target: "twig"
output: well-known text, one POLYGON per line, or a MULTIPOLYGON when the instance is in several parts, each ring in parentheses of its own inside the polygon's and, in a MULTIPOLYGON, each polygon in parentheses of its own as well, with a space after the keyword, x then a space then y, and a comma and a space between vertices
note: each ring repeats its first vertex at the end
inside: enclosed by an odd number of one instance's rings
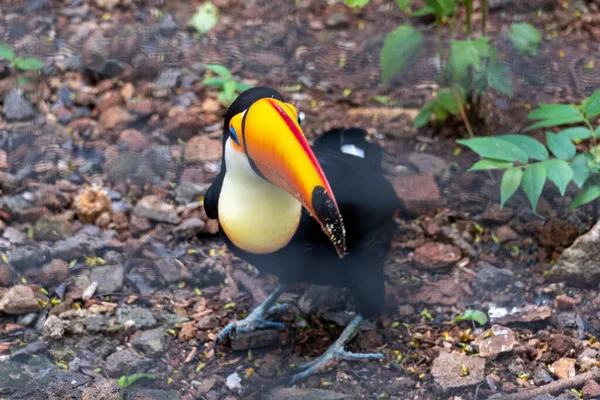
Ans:
POLYGON ((250 293, 257 304, 261 303, 267 298, 267 294, 261 285, 255 280, 251 278, 244 272, 240 270, 235 270, 232 275, 234 279, 243 285, 250 293))
POLYGON ((556 381, 538 388, 526 391, 506 395, 494 396, 489 397, 488 400, 529 400, 538 396, 556 394, 572 388, 577 388, 584 385, 587 381, 600 379, 600 369, 595 369, 591 371, 568 379, 556 381))
POLYGON ((460 97, 456 89, 456 85, 452 85, 453 92, 455 96, 460 113, 466 128, 469 134, 470 138, 474 138, 474 134, 472 130, 471 126, 468 120, 466 113, 462 104, 461 101, 460 97))

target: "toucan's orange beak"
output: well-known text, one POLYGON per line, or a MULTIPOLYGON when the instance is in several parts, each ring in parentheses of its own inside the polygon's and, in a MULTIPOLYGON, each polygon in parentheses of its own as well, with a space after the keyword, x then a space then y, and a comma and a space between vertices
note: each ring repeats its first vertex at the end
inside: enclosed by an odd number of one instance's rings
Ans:
POLYGON ((309 145, 298 122, 297 110, 291 105, 271 98, 264 98, 257 101, 244 113, 238 115, 230 121, 236 132, 242 133, 236 150, 245 151, 254 167, 266 179, 295 197, 319 223, 334 246, 339 256, 343 258, 346 252, 345 231, 342 218, 336 200, 322 168, 309 145))

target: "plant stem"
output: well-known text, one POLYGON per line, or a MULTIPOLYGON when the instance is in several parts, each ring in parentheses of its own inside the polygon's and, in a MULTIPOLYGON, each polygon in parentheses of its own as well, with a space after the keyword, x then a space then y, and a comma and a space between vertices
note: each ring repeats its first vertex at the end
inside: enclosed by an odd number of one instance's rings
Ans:
POLYGON ((473 132, 466 113, 457 90, 455 84, 452 85, 453 92, 455 96, 460 113, 470 138, 474 138, 474 134, 473 132))
POLYGON ((487 0, 481 0, 481 5, 482 23, 482 27, 481 25, 482 32, 482 36, 486 36, 486 31, 487 11, 487 0))
POLYGON ((466 12, 467 35, 467 38, 470 40, 472 37, 472 0, 470 0, 465 2, 466 12))
POLYGON ((439 62, 440 74, 443 75, 444 73, 444 64, 442 55, 443 49, 443 45, 441 37, 441 18, 438 16, 436 16, 436 31, 438 46, 438 52, 439 62))
POLYGON ((584 121, 591 133, 594 150, 593 156, 594 164, 595 166, 597 163, 597 140, 595 132, 592 125, 591 124, 588 119, 584 116, 584 121))

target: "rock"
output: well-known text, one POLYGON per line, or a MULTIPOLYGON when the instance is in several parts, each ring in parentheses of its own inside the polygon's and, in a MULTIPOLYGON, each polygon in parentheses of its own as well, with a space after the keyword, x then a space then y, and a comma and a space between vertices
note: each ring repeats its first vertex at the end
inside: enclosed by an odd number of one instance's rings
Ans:
POLYGON ((486 331, 475 339, 472 344, 479 349, 479 356, 484 357, 494 358, 501 353, 510 352, 515 346, 519 344, 515 333, 512 329, 498 325, 493 325, 488 332, 486 331))
POLYGON ((416 262, 420 269, 430 272, 445 272, 452 268, 461 258, 462 256, 460 249, 455 246, 447 244, 434 242, 429 242, 416 249, 414 255, 414 261, 416 262))
POLYGON ((122 324, 124 324, 128 321, 133 321, 134 325, 136 329, 142 329, 155 327, 158 323, 152 312, 148 309, 143 307, 132 305, 121 305, 116 312, 116 317, 118 321, 122 324))
POLYGON ((169 223, 174 224, 178 224, 180 220, 173 205, 167 203, 154 194, 140 199, 134 208, 133 213, 136 217, 146 218, 152 221, 169 223))
POLYGON ((74 259, 81 259, 82 256, 94 256, 96 252, 106 247, 112 238, 113 234, 108 232, 96 236, 92 236, 81 233, 61 241, 55 243, 53 247, 50 249, 50 253, 53 258, 59 258, 69 262, 74 259))
POLYGON ((447 161, 442 158, 432 154, 424 153, 412 153, 408 159, 408 163, 420 173, 431 173, 438 179, 442 177, 448 169, 449 166, 447 161))
POLYGON ((553 377, 550 374, 546 365, 542 364, 538 364, 536 368, 534 369, 533 378, 534 382, 536 386, 541 386, 550 383, 554 381, 553 377))
POLYGON ((131 231, 137 234, 141 234, 146 232, 153 228, 150 222, 147 218, 141 218, 134 215, 132 215, 131 218, 130 225, 131 231))
POLYGON ((554 334, 550 340, 549 344, 551 349, 555 352, 560 355, 564 355, 568 353, 572 349, 576 347, 573 339, 563 334, 554 334))
POLYGON ((326 26, 330 28, 342 28, 348 26, 349 22, 350 22, 348 17, 347 17, 345 13, 338 12, 334 12, 330 14, 325 23, 326 26))
POLYGON ((344 308, 348 300, 345 292, 342 288, 320 285, 311 285, 304 293, 298 302, 298 306, 303 314, 314 314, 325 311, 336 311, 344 308))
POLYGON ((168 122, 164 132, 166 136, 172 139, 181 139, 188 142, 186 147, 197 137, 196 135, 201 131, 203 124, 197 113, 185 110, 175 114, 172 118, 168 118, 168 122))
POLYGON ((507 269, 498 268, 482 260, 477 262, 477 265, 479 269, 477 275, 475 284, 478 289, 485 290, 498 290, 503 289, 515 279, 513 272, 507 269))
POLYGON ((391 181, 397 196, 400 200, 404 210, 410 217, 418 217, 434 211, 443 206, 443 204, 440 191, 433 174, 429 173, 424 174, 404 175, 394 177, 391 181))
POLYGON ((85 224, 92 224, 105 212, 110 213, 112 209, 112 202, 106 190, 95 188, 85 190, 75 197, 74 203, 77 213, 78 218, 85 224))
POLYGON ((125 145, 127 151, 136 152, 140 152, 146 149, 149 145, 149 141, 146 135, 135 129, 126 129, 120 133, 119 138, 119 144, 125 145))
POLYGON ((36 221, 33 227, 33 235, 35 240, 40 241, 50 241, 54 242, 66 239, 69 237, 73 236, 73 230, 71 224, 67 221, 58 218, 42 217, 36 221))
POLYGON ((130 344, 144 352, 147 355, 152 356, 163 352, 165 347, 165 329, 161 327, 158 328, 135 332, 130 339, 130 344))
POLYGON ((3 234, 3 238, 7 239, 10 243, 18 245, 22 244, 26 242, 27 238, 26 234, 14 228, 9 226, 10 227, 7 227, 3 234))
POLYGON ((129 113, 126 109, 120 106, 113 106, 104 111, 100 116, 98 128, 100 133, 105 132, 112 136, 116 134, 120 131, 125 128, 127 124, 134 121, 135 117, 129 113))
POLYGON ((46 320, 43 327, 42 332, 44 339, 59 340, 64 336, 65 330, 61 319, 54 315, 50 315, 46 320))
POLYGON ((66 279, 69 273, 69 267, 67 263, 63 260, 59 259, 55 259, 48 263, 43 266, 41 272, 41 283, 48 286, 58 285, 66 279))
POLYGON ((152 389, 140 387, 133 390, 134 393, 130 395, 129 399, 132 400, 181 400, 181 396, 178 391, 174 390, 152 389))
POLYGON ((554 306, 556 309, 563 310, 568 310, 573 309, 575 305, 579 304, 578 300, 575 299, 566 295, 558 295, 554 300, 554 306))
POLYGON ((6 119, 8 122, 31 120, 36 116, 36 112, 31 103, 26 99, 16 90, 12 90, 4 97, 3 108, 3 112, 6 119))
POLYGON ((495 235, 496 237, 500 243, 503 243, 511 241, 517 240, 520 238, 519 234, 512 229, 506 225, 504 225, 495 230, 495 235))
POLYGON ((434 360, 431 369, 431 373, 437 390, 447 394, 456 391, 464 390, 476 385, 483 383, 485 379, 485 360, 482 358, 475 358, 460 354, 441 352, 438 357, 434 360), (465 375, 463 371, 465 367, 469 373, 465 375))
POLYGON ((367 350, 372 351, 377 348, 383 345, 383 339, 382 335, 375 330, 370 330, 366 331, 359 331, 357 338, 357 343, 363 350, 367 350))
POLYGON ((570 246, 579 234, 579 231, 575 225, 566 219, 552 218, 545 225, 541 225, 538 230, 540 244, 547 247, 565 247, 570 246))
POLYGON ((221 159, 223 150, 221 141, 202 136, 195 136, 187 143, 184 152, 184 162, 187 164, 199 163, 200 164, 211 161, 218 161, 221 159))
POLYGON ((181 182, 175 189, 176 201, 180 204, 186 204, 194 202, 199 200, 201 196, 205 193, 207 188, 206 185, 201 185, 190 182, 181 182))
POLYGON ((15 277, 15 274, 13 269, 12 266, 5 264, 0 264, 0 287, 7 287, 12 285, 15 277))
POLYGON ((514 308, 509 311, 507 308, 501 307, 494 307, 489 309, 488 313, 491 323, 496 323, 502 325, 517 325, 524 324, 522 325, 534 324, 544 322, 550 319, 552 315, 552 309, 547 306, 537 306, 529 304, 519 308, 514 308))
POLYGON ((499 204, 494 203, 489 206, 486 210, 482 216, 482 220, 487 223, 499 223, 497 224, 507 223, 514 215, 514 211, 509 208, 500 208, 499 204))
POLYGON ((37 300, 33 291, 29 286, 18 285, 9 289, 4 295, 0 301, 0 311, 9 314, 17 315, 40 311, 41 307, 37 300))
POLYGON ((600 398, 600 384, 593 380, 588 380, 583 387, 582 391, 583 399, 586 400, 591 400, 600 398))
POLYGON ((7 255, 9 263, 18 269, 23 270, 34 267, 39 267, 49 259, 49 252, 47 247, 43 246, 33 246, 29 245, 16 248, 16 249, 8 252, 7 255))
POLYGON ((600 265, 597 261, 600 256, 600 222, 598 222, 590 231, 576 239, 574 243, 562 253, 553 267, 549 271, 548 278, 555 282, 564 281, 566 285, 581 287, 597 287, 597 283, 600 279, 600 265))
POLYGON ((231 338, 231 348, 235 351, 252 349, 270 346, 280 343, 279 331, 272 329, 266 329, 245 333, 238 333, 231 338))
POLYGON ((180 282, 183 280, 189 279, 191 275, 184 264, 176 258, 169 258, 158 260, 155 264, 156 268, 163 282, 167 284, 171 283, 180 282))
POLYGON ((178 239, 183 240, 190 239, 199 234, 206 232, 206 223, 201 219, 197 217, 193 217, 185 220, 185 221, 174 229, 173 232, 178 239))
POLYGON ((444 277, 438 280, 433 287, 425 286, 410 299, 411 302, 415 304, 423 303, 431 305, 446 305, 448 306, 456 304, 459 300, 460 296, 460 288, 454 277, 448 276, 450 277, 444 277))
POLYGON ((258 374, 264 377, 270 378, 276 376, 277 369, 280 365, 281 361, 281 357, 274 354, 268 353, 263 357, 262 362, 257 370, 258 374))
POLYGON ((352 396, 328 390, 318 389, 288 388, 278 388, 269 393, 266 400, 339 400, 352 399, 352 396))
POLYGON ((142 372, 152 367, 153 363, 153 360, 145 357, 143 357, 132 351, 128 350, 120 350, 109 355, 105 361, 104 369, 110 378, 118 378, 124 375, 129 375, 142 372))
POLYGON ((575 366, 576 360, 572 358, 567 358, 565 357, 560 359, 553 363, 551 369, 555 376, 559 379, 568 379, 574 377, 576 373, 575 370, 575 366))
POLYGON ((598 365, 598 360, 597 362, 598 355, 598 351, 594 349, 590 348, 585 348, 579 355, 577 358, 577 363, 579 367, 580 372, 585 372, 589 371, 598 365))
POLYGON ((563 329, 569 329, 576 328, 577 326, 577 322, 576 320, 577 316, 576 312, 561 312, 556 315, 556 320, 555 322, 557 326, 563 329))
POLYGON ((97 294, 109 294, 117 292, 123 287, 125 273, 123 264, 119 264, 117 265, 107 265, 97 266, 91 269, 90 280, 92 282, 98 282, 97 294))
POLYGON ((117 380, 113 380, 101 378, 95 380, 85 387, 82 392, 82 400, 121 400, 122 398, 121 389, 118 384, 117 380))

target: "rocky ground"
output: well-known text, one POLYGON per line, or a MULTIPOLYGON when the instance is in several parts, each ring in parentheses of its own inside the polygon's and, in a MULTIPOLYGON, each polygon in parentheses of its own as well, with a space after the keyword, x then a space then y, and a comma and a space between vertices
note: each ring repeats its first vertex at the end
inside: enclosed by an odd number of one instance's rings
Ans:
MULTIPOLYGON (((18 73, 6 64, 0 65, 0 135, 0 397, 8 399, 391 399, 507 399, 598 398, 600 312, 597 210, 591 206, 567 213, 572 191, 564 198, 548 186, 534 215, 523 195, 516 195, 503 210, 499 208, 498 175, 465 172, 475 158, 457 150, 453 140, 464 134, 459 123, 416 129, 411 126, 419 107, 436 89, 431 51, 389 87, 380 86, 377 59, 385 34, 404 20, 391 1, 374 0, 362 11, 350 10, 340 2, 237 0, 214 1, 221 11, 219 25, 202 37, 185 24, 199 3, 151 0, 0 1, 0 35, 21 56, 36 56, 46 63, 42 73, 18 73), (352 299, 342 290, 297 285, 281 298, 291 309, 272 317, 285 322, 289 332, 262 331, 236 337, 215 355, 211 348, 216 335, 229 321, 244 317, 277 283, 229 253, 217 237, 218 224, 205 216, 201 197, 219 169, 221 124, 226 107, 202 82, 205 62, 225 64, 239 80, 278 88, 307 116, 304 128, 308 138, 334 126, 363 125, 387 149, 386 170, 407 211, 398 228, 386 268, 386 312, 366 325, 349 347, 353 351, 384 353, 382 362, 345 363, 291 388, 279 383, 294 367, 321 354, 351 318, 352 299), (454 319, 469 310, 485 312, 485 324, 454 319), (387 96, 394 106, 382 106, 373 96, 387 96)), ((502 55, 513 68, 515 98, 491 96, 483 103, 489 112, 477 129, 478 134, 515 132, 523 126, 528 107, 538 101, 577 101, 600 85, 600 73, 582 68, 592 60, 599 67, 599 3, 582 1, 572 5, 549 2, 490 1, 489 32, 500 35, 513 20, 529 20, 554 35, 536 60, 523 58, 508 49, 502 55)))

